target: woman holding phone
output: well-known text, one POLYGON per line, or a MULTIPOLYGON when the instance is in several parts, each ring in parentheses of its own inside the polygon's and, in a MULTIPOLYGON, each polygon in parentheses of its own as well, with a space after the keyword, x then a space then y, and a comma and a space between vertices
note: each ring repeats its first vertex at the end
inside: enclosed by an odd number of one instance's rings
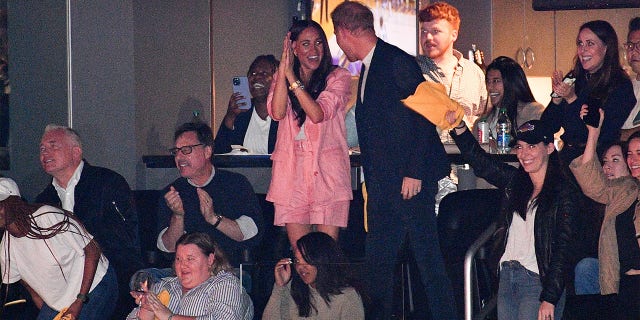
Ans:
POLYGON ((601 132, 598 142, 598 154, 602 154, 601 146, 620 139, 620 129, 634 106, 636 101, 634 94, 632 83, 620 64, 619 57, 619 46, 617 34, 613 28, 607 21, 595 20, 583 24, 580 28, 576 41, 577 49, 574 67, 572 72, 576 82, 572 85, 563 81, 564 75, 559 71, 555 71, 552 77, 552 89, 559 97, 553 98, 541 116, 541 120, 550 125, 555 133, 561 128, 565 128, 561 138, 564 144, 560 154, 560 158, 566 167, 575 158, 583 153, 588 133, 580 114, 581 105, 587 104, 597 111, 591 113, 592 117, 598 115, 597 108, 599 107, 606 111, 607 117, 602 125, 601 132))
POLYGON ((350 88, 351 76, 347 70, 333 65, 326 35, 319 24, 310 20, 294 21, 284 40, 281 64, 274 76, 267 103, 268 113, 279 125, 275 149, 272 155, 273 165, 272 178, 266 200, 274 202, 275 212, 274 224, 286 227, 290 243, 295 252, 297 240, 317 227, 317 231, 325 232, 337 240, 340 227, 346 227, 352 191, 350 184, 350 164, 346 137, 345 114, 351 92, 350 88))

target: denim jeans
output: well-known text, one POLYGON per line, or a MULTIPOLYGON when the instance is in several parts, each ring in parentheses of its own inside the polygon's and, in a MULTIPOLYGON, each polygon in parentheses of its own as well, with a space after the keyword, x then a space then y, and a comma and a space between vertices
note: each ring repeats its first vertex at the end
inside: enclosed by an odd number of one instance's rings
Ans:
MULTIPOLYGON (((96 320, 109 319, 111 315, 116 307, 116 302, 118 298, 118 288, 117 279, 113 267, 109 265, 107 272, 97 286, 93 290, 89 292, 89 301, 83 305, 79 317, 76 319, 89 320, 96 320)), ((49 307, 45 302, 38 315, 37 320, 52 320, 59 312, 49 307)))
MULTIPOLYGON (((525 268, 517 261, 506 261, 501 264, 500 276, 498 294, 498 320, 534 320, 538 318, 538 313, 541 303, 539 299, 542 289, 542 284, 539 275, 525 268)), ((565 293, 563 293, 561 298, 555 306, 554 313, 554 319, 561 319, 564 307, 565 297, 565 293)))
POLYGON ((575 288, 575 292, 577 295, 596 294, 600 294, 599 277, 599 263, 598 259, 589 257, 583 259, 579 261, 575 268, 575 276, 574 280, 575 288))

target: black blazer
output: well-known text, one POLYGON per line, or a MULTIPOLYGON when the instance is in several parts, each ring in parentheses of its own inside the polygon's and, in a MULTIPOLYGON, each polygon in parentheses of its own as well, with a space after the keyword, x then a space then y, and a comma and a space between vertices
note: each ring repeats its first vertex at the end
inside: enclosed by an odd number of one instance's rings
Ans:
MULTIPOLYGON (((116 271, 119 275, 130 274, 143 267, 140 246, 137 213, 133 201, 133 195, 127 182, 121 175, 109 169, 92 166, 85 162, 81 175, 74 191, 75 204, 73 212, 84 225, 88 232, 93 235, 100 246, 104 254, 114 266, 116 271)), ((53 185, 49 184, 36 198, 36 202, 61 207, 61 201, 53 185)))
POLYGON ((367 186, 372 200, 382 196, 387 197, 391 194, 399 194, 403 177, 410 177, 422 180, 422 184, 427 188, 436 189, 437 181, 450 174, 450 166, 443 146, 434 125, 417 113, 406 107, 401 101, 414 93, 417 86, 425 80, 414 58, 400 49, 383 41, 378 39, 369 69, 365 86, 364 100, 360 100, 361 84, 359 84, 356 117, 357 128, 367 186))
MULTIPOLYGON (((216 154, 232 152, 231 145, 241 145, 244 143, 244 139, 254 108, 253 106, 246 112, 240 113, 236 118, 234 124, 234 130, 228 129, 222 122, 215 137, 214 148, 216 154)), ((278 121, 271 120, 268 141, 268 153, 270 154, 273 152, 277 135, 278 121)))

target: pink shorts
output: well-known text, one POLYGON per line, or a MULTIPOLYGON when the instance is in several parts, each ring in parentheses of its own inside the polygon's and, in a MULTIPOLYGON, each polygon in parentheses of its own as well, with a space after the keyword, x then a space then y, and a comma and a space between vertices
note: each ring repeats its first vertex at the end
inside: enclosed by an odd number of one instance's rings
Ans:
POLYGON ((296 178, 293 182, 289 196, 289 200, 286 204, 280 203, 274 203, 275 212, 274 225, 279 226, 283 226, 288 223, 319 225, 328 225, 342 227, 347 227, 350 200, 317 202, 313 197, 314 193, 311 186, 314 178, 312 173, 313 161, 314 157, 307 145, 306 141, 294 141, 295 163, 293 173, 296 178))
POLYGON ((320 204, 313 204, 293 207, 293 206, 274 204, 275 214, 274 225, 279 226, 283 226, 288 223, 319 225, 328 225, 342 227, 347 227, 350 201, 346 200, 320 204))

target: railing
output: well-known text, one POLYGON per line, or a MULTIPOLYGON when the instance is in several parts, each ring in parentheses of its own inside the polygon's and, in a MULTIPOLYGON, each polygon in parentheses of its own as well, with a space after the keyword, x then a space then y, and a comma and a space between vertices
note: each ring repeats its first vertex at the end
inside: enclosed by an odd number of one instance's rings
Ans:
POLYGON ((464 292, 465 314, 465 320, 473 320, 473 309, 472 274, 472 270, 475 256, 478 252, 491 237, 496 229, 496 223, 494 222, 482 233, 466 252, 464 262, 464 292))

